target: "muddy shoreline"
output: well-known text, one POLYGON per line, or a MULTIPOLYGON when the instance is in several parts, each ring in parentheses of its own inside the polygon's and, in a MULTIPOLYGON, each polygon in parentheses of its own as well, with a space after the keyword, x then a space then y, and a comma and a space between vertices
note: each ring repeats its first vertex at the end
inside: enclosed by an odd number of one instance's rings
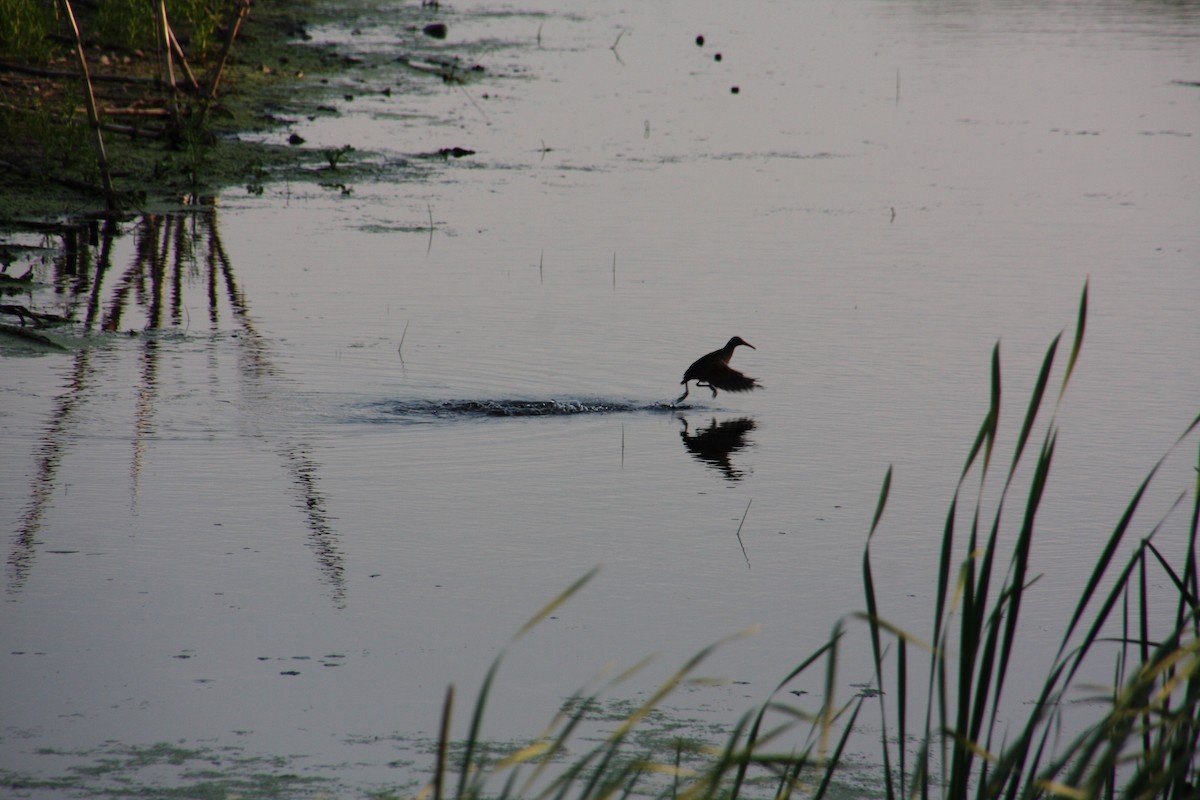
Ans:
MULTIPOLYGON (((455 63, 454 50, 435 37, 448 12, 416 3, 392 10, 396 40, 394 53, 353 53, 337 45, 314 41, 309 30, 332 23, 349 27, 377 10, 360 3, 255 3, 242 26, 221 79, 221 93, 210 109, 202 137, 164 136, 160 138, 105 132, 104 139, 116 189, 121 195, 123 212, 163 211, 209 201, 224 188, 242 186, 250 193, 261 192, 264 184, 281 180, 318 183, 342 192, 355 181, 381 178, 396 168, 348 144, 335 150, 312 147, 288 131, 294 126, 320 116, 338 116, 338 106, 358 95, 404 93, 414 88, 394 79, 372 78, 373 70, 399 60, 420 57, 425 49, 435 50, 440 60, 455 63)), ((47 120, 45 115, 12 113, 5 124, 9 134, 0 138, 0 228, 28 230, 28 224, 69 217, 104 215, 106 209, 86 118, 47 120)), ((80 81, 51 74, 74 72, 70 63, 19 63, 4 57, 0 77, 0 102, 15 108, 18 90, 75 97, 80 81)), ((129 72, 153 74, 152 55, 130 55, 88 43, 88 59, 102 76, 105 65, 115 64, 129 72)), ((163 92, 147 87, 147 99, 163 92)))

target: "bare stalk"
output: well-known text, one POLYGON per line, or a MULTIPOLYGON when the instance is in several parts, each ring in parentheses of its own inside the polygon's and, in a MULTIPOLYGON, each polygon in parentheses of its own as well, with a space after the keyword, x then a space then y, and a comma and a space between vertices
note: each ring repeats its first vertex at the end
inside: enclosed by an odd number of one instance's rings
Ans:
POLYGON ((83 81, 85 98, 89 122, 95 137, 95 143, 107 209, 111 211, 116 208, 116 195, 112 182, 110 166, 107 156, 93 90, 82 41, 70 0, 59 0, 64 14, 70 24, 75 42, 75 48, 83 81))

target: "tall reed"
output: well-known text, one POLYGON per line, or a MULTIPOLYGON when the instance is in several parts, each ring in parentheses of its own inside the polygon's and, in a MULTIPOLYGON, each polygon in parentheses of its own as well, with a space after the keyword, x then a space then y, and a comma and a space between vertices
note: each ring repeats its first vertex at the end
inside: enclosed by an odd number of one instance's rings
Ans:
MULTIPOLYGON (((880 640, 886 635, 897 641, 894 679, 898 745, 888 738, 885 692, 879 694, 884 724, 881 742, 887 796, 982 797, 1195 797, 1197 739, 1200 734, 1200 652, 1195 547, 1200 502, 1193 508, 1181 574, 1152 543, 1157 524, 1118 571, 1114 566, 1115 555, 1130 534, 1136 511, 1166 455, 1152 468, 1106 541, 1073 610, 1050 670, 1013 739, 997 722, 1012 657, 1019 643, 1018 626, 1023 603, 1032 584, 1030 555, 1040 509, 1058 438, 1056 411, 1075 368, 1086 326, 1088 289, 1084 286, 1073 344, 1051 416, 1033 462, 1033 474, 1018 517, 1018 535, 1003 576, 996 572, 1005 555, 997 541, 1015 478, 1045 398, 1061 335, 1053 340, 1045 356, 999 496, 993 508, 985 508, 982 499, 1002 412, 999 346, 993 351, 991 405, 965 463, 944 524, 926 682, 927 698, 916 760, 909 771, 904 762, 909 666, 906 646, 917 638, 885 624, 878 612, 868 546, 862 561, 868 620, 879 688, 889 682, 880 640), (1112 641, 1113 626, 1119 626, 1116 680, 1103 717, 1058 751, 1052 746, 1075 678, 1087 660, 1105 657, 1098 645, 1112 641), (1177 592, 1176 610, 1165 638, 1152 640, 1149 630, 1148 569, 1160 568, 1177 592), (957 541, 960 497, 973 470, 978 470, 978 489, 965 538, 966 560, 955 569, 950 560, 957 541), (897 768, 890 768, 894 750, 897 768)), ((1197 416, 1175 443, 1177 447, 1200 423, 1197 416)), ((879 503, 885 504, 890 471, 879 503)))

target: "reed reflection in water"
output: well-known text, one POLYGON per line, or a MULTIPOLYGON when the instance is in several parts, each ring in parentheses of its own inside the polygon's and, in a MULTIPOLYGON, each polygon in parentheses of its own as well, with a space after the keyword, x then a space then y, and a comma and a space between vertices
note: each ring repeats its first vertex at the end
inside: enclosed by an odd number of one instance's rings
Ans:
MULTIPOLYGON (((206 207, 187 214, 147 214, 125 223, 110 219, 101 224, 91 221, 61 226, 59 256, 51 263, 53 295, 67 319, 78 324, 83 336, 74 342, 70 376, 55 399, 38 437, 36 462, 25 506, 7 558, 9 594, 21 593, 35 567, 35 556, 47 509, 60 487, 59 472, 63 462, 85 439, 74 435, 78 419, 96 398, 94 390, 120 362, 98 357, 121 331, 137 339, 137 380, 134 384, 128 484, 131 510, 136 514, 148 453, 156 444, 156 419, 165 390, 159 374, 172 349, 162 346, 168 337, 196 338, 188 307, 201 306, 207 309, 209 346, 227 338, 235 344, 240 395, 247 404, 272 403, 281 372, 272 361, 271 346, 257 329, 248 302, 236 279, 236 272, 221 239, 216 208, 206 207), (118 275, 112 262, 115 242, 128 235, 134 237, 133 259, 118 275), (190 302, 189 292, 198 287, 203 294, 200 302, 190 302), (232 330, 222 330, 223 315, 232 319, 232 330)), ((327 498, 320 487, 321 466, 310 454, 311 448, 297 437, 261 428, 246 430, 247 435, 264 441, 277 455, 307 529, 307 542, 335 605, 345 603, 344 558, 337 534, 328 522, 327 498)))

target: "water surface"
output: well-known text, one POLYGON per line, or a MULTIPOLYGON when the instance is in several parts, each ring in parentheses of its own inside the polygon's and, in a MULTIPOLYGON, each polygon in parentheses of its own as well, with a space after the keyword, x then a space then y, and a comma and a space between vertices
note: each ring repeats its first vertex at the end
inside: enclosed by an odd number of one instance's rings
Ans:
MULTIPOLYGON (((487 71, 462 87, 397 71, 352 76, 338 114, 295 125, 313 147, 353 147, 413 173, 404 180, 354 183, 349 194, 313 185, 269 185, 261 197, 231 189, 214 209, 128 221, 98 238, 81 276, 50 260, 38 268, 40 307, 74 310, 80 329, 64 336, 69 352, 31 354, 7 344, 0 390, 0 500, 7 529, 0 768, 48 776, 99 758, 105 744, 174 743, 293 758, 287 769, 377 788, 424 778, 446 684, 457 683, 466 706, 492 657, 536 609, 598 563, 599 577, 508 654, 484 734, 503 740, 536 735, 564 697, 610 661, 625 667, 656 651, 660 660, 618 694, 637 698, 705 644, 756 623, 763 632, 718 651, 703 670, 733 682, 689 689, 672 702, 679 716, 725 724, 759 701, 851 611, 861 608, 861 554, 884 472, 894 464, 891 502, 871 551, 889 617, 926 637, 943 515, 987 403, 990 350, 1001 342, 1007 443, 1012 441, 1048 342, 1073 326, 1085 281, 1091 293, 1085 351, 1058 415, 1060 445, 1035 547, 1039 584, 1014 685, 1035 685, 1098 549, 1144 476, 1198 412, 1200 107, 1200 7, 1193 3, 867 3, 488 5, 443 7, 450 50, 487 71), (672 404, 685 365, 736 334, 755 344, 733 360, 766 390, 672 404), (442 161, 417 156, 457 145, 476 155, 442 161), (410 92, 367 92, 394 82, 410 92)), ((312 32, 353 52, 406 52, 395 16, 379 14, 312 32)), ((1194 440, 1168 459, 1146 502, 1143 536, 1193 482, 1194 440)), ((1165 550, 1181 547, 1187 515, 1173 515, 1158 535, 1165 550)), ((866 662, 845 659, 845 696, 872 679, 866 662)))

